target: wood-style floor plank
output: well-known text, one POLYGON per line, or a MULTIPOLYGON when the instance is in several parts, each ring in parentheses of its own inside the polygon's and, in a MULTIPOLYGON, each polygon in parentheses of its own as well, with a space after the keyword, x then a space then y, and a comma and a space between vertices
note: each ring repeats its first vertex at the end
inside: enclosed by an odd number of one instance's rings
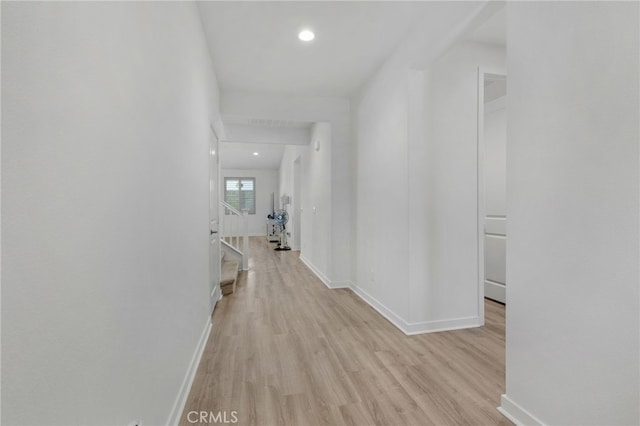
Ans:
POLYGON ((187 426, 201 423, 189 423, 188 412, 227 412, 227 420, 235 410, 239 425, 421 425, 511 425, 495 410, 504 391, 504 306, 491 301, 485 301, 485 326, 480 328, 411 336, 406 336, 348 289, 328 290, 298 258, 298 252, 276 252, 264 238, 251 238, 250 271, 241 273, 234 293, 219 301, 213 316, 213 330, 205 349, 179 425, 187 426))

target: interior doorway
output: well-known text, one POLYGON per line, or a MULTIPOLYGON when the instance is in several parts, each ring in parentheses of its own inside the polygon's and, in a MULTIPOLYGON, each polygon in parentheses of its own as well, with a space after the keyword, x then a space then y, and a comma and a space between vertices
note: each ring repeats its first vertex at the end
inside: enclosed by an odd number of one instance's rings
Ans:
POLYGON ((504 72, 492 72, 480 69, 478 75, 478 178, 479 261, 479 281, 486 297, 506 304, 506 255, 507 233, 506 197, 507 101, 507 78, 504 72))

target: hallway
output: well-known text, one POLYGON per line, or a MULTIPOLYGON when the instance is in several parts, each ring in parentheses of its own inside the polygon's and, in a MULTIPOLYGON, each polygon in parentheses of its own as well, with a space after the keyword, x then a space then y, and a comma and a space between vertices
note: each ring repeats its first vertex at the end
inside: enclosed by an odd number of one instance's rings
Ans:
POLYGON ((189 426, 203 412, 225 415, 228 420, 237 416, 238 424, 269 425, 337 425, 342 424, 365 425, 460 425, 465 424, 482 425, 511 424, 495 410, 504 391, 504 306, 490 301, 485 301, 486 325, 481 328, 407 337, 348 289, 327 289, 298 258, 300 252, 275 252, 263 237, 251 238, 250 271, 241 274, 235 293, 222 299, 213 313, 213 329, 200 363, 180 424, 189 426))

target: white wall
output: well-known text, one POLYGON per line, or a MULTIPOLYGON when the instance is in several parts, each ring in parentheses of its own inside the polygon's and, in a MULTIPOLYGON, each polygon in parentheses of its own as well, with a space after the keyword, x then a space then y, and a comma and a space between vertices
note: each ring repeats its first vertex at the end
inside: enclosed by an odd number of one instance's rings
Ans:
MULTIPOLYGON (((279 171, 279 196, 286 195, 290 196, 291 203, 285 207, 290 215, 290 224, 287 231, 291 233, 289 241, 290 246, 294 249, 300 250, 302 247, 294 247, 293 242, 296 238, 293 225, 294 217, 296 213, 293 207, 295 202, 294 185, 294 164, 297 159, 300 159, 301 170, 300 182, 301 186, 303 178, 308 182, 306 175, 303 175, 302 162, 303 164, 303 157, 308 157, 309 146, 299 146, 289 145, 285 147, 279 171)), ((308 187, 303 187, 300 194, 300 197, 307 192, 308 187)), ((301 207, 303 201, 299 199, 301 207)))
POLYGON ((485 104, 484 121, 484 151, 483 155, 484 167, 484 182, 485 212, 487 216, 506 216, 506 153, 507 145, 506 134, 507 124, 506 120, 507 114, 506 107, 507 99, 505 95, 485 104))
POLYGON ((288 145, 306 145, 310 137, 310 130, 307 126, 303 127, 273 127, 253 125, 225 124, 226 139, 228 142, 241 143, 250 143, 288 145))
MULTIPOLYGON (((278 170, 260 169, 221 169, 221 181, 224 189, 224 177, 255 177, 256 205, 256 214, 248 214, 248 221, 249 235, 254 236, 266 236, 266 223, 267 215, 272 213, 271 206, 271 194, 273 193, 275 197, 275 206, 278 207, 279 175, 278 170)), ((221 192, 221 199, 224 199, 224 192, 221 192)))
POLYGON ((398 72, 389 77, 383 76, 376 78, 356 103, 355 120, 357 128, 357 182, 356 190, 357 216, 356 224, 357 236, 357 255, 355 284, 398 316, 408 318, 408 258, 409 254, 408 239, 408 157, 407 134, 408 118, 406 70, 399 67, 398 72))
POLYGON ((506 388, 501 407, 525 424, 628 425, 640 423, 639 362, 639 154, 639 3, 509 3, 507 12, 508 36, 509 101, 507 167, 507 204, 509 243, 507 250, 507 295, 506 388))
POLYGON ((285 194, 289 196, 291 200, 291 204, 284 206, 289 214, 289 221, 292 226, 287 226, 288 230, 291 234, 289 245, 294 249, 299 251, 300 247, 293 247, 291 243, 295 237, 294 233, 293 224, 294 216, 296 213, 293 208, 294 201, 295 201, 293 192, 294 186, 293 182, 294 176, 294 161, 300 157, 301 162, 302 160, 301 156, 307 153, 308 146, 301 147, 293 145, 287 145, 284 149, 284 151, 278 172, 278 201, 285 194))
POLYGON ((470 20, 484 8, 483 4, 443 4, 444 11, 436 17, 425 17, 419 31, 396 51, 362 90, 357 99, 354 111, 356 188, 356 254, 354 283, 357 292, 407 333, 413 333, 477 325, 477 219, 475 206, 470 216, 464 208, 477 200, 476 151, 477 66, 504 62, 504 50, 463 42, 443 56, 470 20), (434 238, 442 238, 440 226, 448 231, 447 239, 428 244, 434 238), (458 269, 454 264, 459 259, 457 251, 461 252, 463 265, 458 269), (415 64, 430 64, 428 69, 415 69, 415 64), (449 184, 455 185, 449 193, 445 186, 449 184), (459 198, 450 196, 460 190, 459 198))
POLYGON ((430 290, 424 299, 413 298, 411 309, 413 319, 419 321, 451 320, 464 322, 477 316, 482 322, 482 313, 478 308, 478 159, 477 130, 478 66, 501 71, 505 66, 505 50, 499 47, 471 42, 458 42, 429 68, 428 87, 428 125, 426 155, 419 180, 426 183, 427 205, 427 234, 414 236, 428 238, 429 261, 419 265, 426 268, 430 290))
POLYGON ((195 4, 183 3, 40 3, 2 3, 2 393, 2 424, 126 424, 137 419, 146 425, 166 424, 199 341, 208 323, 208 135, 210 122, 218 123, 218 92, 195 4))
MULTIPOLYGON (((332 235, 330 231, 332 226, 332 199, 331 195, 332 187, 331 160, 332 140, 331 127, 330 123, 315 123, 311 129, 311 140, 309 146, 288 146, 285 150, 280 170, 280 195, 286 194, 290 196, 292 202, 287 208, 291 215, 296 214, 293 210, 294 196, 294 163, 299 157, 300 161, 301 199, 301 249, 300 257, 306 263, 330 286, 334 286, 334 281, 326 271, 332 271, 332 235), (320 149, 316 151, 315 146, 317 140, 320 144, 320 149)), ((293 222, 290 221, 289 230, 292 234, 291 241, 294 237, 293 222)))
MULTIPOLYGON (((332 251, 338 249, 332 246, 332 191, 334 187, 332 183, 332 144, 331 125, 327 123, 315 123, 311 130, 311 142, 307 150, 307 155, 301 158, 302 190, 302 209, 301 226, 302 230, 301 247, 301 257, 311 264, 320 271, 332 271, 332 251), (320 142, 320 149, 316 152, 315 147, 316 140, 320 142)), ((335 217, 335 222, 339 221, 340 217, 335 217)), ((327 276, 328 280, 332 280, 331 276, 327 276)))
POLYGON ((350 105, 348 100, 339 98, 299 97, 280 95, 231 92, 222 94, 221 107, 223 115, 236 116, 245 116, 263 119, 317 122, 311 133, 312 141, 318 138, 322 139, 322 148, 317 154, 309 154, 309 161, 301 166, 303 170, 302 174, 309 173, 314 176, 314 180, 306 180, 303 176, 303 215, 312 214, 312 206, 316 206, 316 216, 303 221, 302 238, 302 255, 316 270, 330 286, 348 283, 351 272, 351 212, 352 206, 351 187, 352 171, 350 165, 350 105), (314 224, 315 228, 307 230, 309 224, 314 224))

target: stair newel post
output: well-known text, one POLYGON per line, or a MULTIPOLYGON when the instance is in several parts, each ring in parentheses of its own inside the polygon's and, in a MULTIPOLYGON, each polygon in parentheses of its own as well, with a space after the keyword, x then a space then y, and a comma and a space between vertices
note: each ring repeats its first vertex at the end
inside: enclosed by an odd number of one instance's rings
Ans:
POLYGON ((239 248, 240 246, 240 241, 241 225, 241 221, 240 216, 236 216, 235 219, 235 246, 239 248))
POLYGON ((232 240, 232 245, 236 246, 234 247, 239 247, 239 231, 238 216, 235 216, 234 219, 234 227, 233 238, 234 236, 235 240, 236 241, 232 240))
POLYGON ((243 223, 243 246, 242 269, 244 270, 248 270, 248 261, 249 255, 248 251, 249 249, 248 230, 248 211, 244 210, 242 213, 243 223))

